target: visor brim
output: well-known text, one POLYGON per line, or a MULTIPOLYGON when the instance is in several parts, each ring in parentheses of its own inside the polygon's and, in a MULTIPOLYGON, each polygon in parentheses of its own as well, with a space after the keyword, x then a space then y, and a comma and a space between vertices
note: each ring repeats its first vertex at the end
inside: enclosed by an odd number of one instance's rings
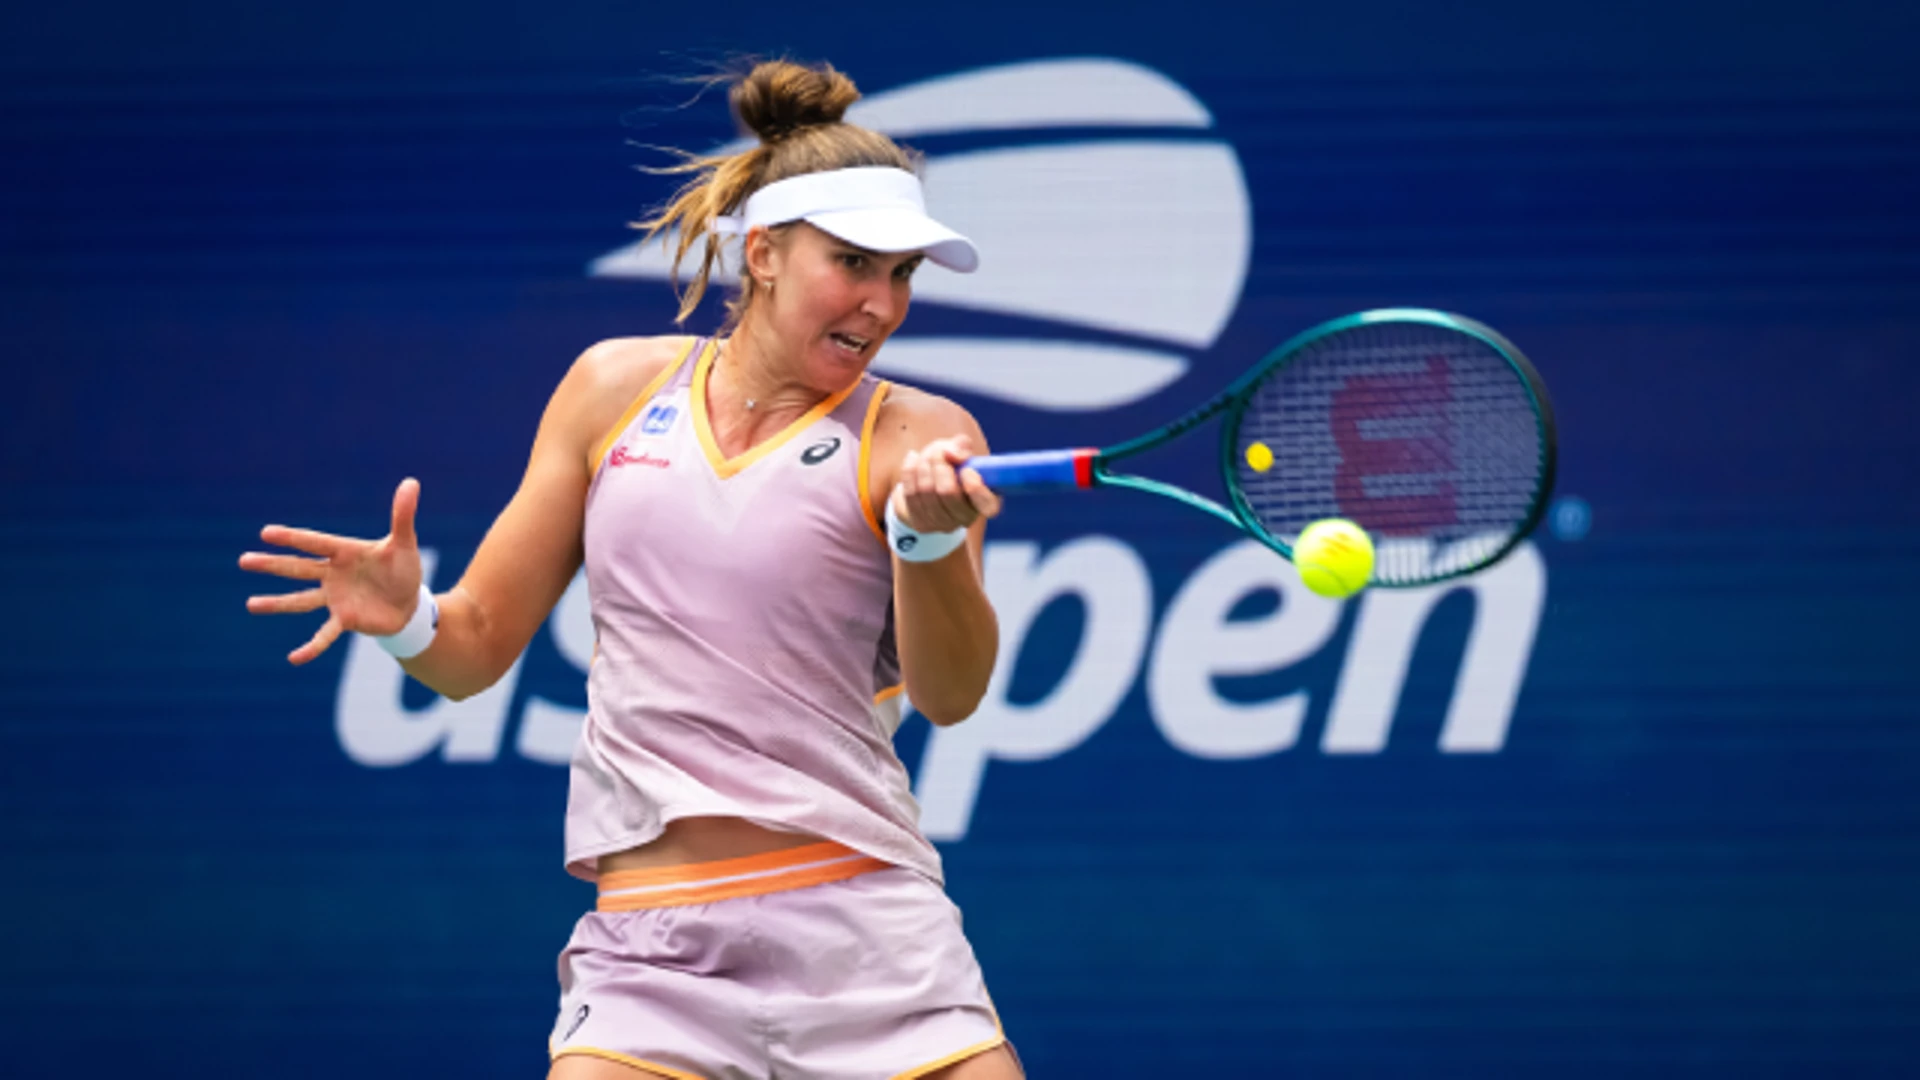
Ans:
POLYGON ((830 211, 808 215, 803 220, 844 241, 872 251, 888 252, 923 251, 929 261, 958 273, 972 273, 979 265, 978 251, 970 240, 922 213, 906 208, 876 207, 853 210, 830 211))

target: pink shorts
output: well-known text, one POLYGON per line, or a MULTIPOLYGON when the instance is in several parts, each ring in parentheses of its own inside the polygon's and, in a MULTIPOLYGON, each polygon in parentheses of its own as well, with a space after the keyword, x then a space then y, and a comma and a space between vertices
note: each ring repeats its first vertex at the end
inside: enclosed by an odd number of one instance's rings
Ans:
POLYGON ((917 1077, 991 1049, 1005 1041, 971 949, 962 933, 960 913, 936 883, 834 843, 824 843, 765 855, 665 869, 603 874, 598 910, 583 916, 559 960, 562 1004, 550 1044, 551 1055, 590 1054, 682 1080, 746 1080, 750 1078, 861 1080, 917 1077))

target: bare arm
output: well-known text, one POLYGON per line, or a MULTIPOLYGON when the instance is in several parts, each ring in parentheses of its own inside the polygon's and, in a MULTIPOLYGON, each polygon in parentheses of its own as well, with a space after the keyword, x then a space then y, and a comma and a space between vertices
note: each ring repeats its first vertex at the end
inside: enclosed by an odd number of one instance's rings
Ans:
POLYGON ((591 381, 578 361, 556 390, 543 416, 520 487, 489 530, 460 581, 439 598, 441 623, 431 648, 401 664, 411 676, 449 698, 461 700, 494 684, 525 648, 582 563, 581 534, 588 480, 585 425, 572 422, 591 381))
MULTIPOLYGON (((593 474, 589 456, 635 396, 678 352, 676 339, 621 339, 597 344, 574 363, 547 404, 519 490, 493 524, 459 584, 439 597, 440 623, 431 647, 402 663, 409 674, 449 698, 466 698, 494 684, 526 647, 581 565, 585 495, 593 474)), ((421 574, 413 523, 419 485, 408 479, 395 494, 392 533, 380 541, 367 541, 271 526, 261 534, 268 542, 296 547, 320 559, 250 553, 241 558, 242 568, 320 583, 306 592, 249 599, 249 609, 262 614, 330 609, 329 619, 314 638, 288 658, 302 664, 320 654, 345 630, 382 634, 396 632, 414 612, 421 574)))
POLYGON ((894 561, 895 626, 907 696, 921 713, 937 725, 955 724, 971 715, 984 695, 999 647, 997 619, 984 590, 980 571, 986 519, 999 510, 999 500, 970 472, 956 473, 952 463, 987 451, 985 438, 973 416, 951 401, 908 388, 898 388, 884 406, 876 432, 874 490, 887 491, 901 520, 919 531, 944 531, 965 526, 970 530, 964 550, 931 562, 894 561))

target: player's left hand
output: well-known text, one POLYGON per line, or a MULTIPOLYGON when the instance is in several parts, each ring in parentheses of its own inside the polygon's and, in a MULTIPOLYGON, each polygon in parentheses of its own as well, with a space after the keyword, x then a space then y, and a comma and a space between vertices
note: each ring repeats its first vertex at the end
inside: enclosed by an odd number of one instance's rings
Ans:
POLYGON ((955 467, 974 456, 971 439, 966 434, 937 440, 904 456, 892 496, 895 513, 907 525, 920 532, 940 532, 969 527, 980 519, 994 517, 1001 511, 1002 499, 988 488, 975 470, 955 467))

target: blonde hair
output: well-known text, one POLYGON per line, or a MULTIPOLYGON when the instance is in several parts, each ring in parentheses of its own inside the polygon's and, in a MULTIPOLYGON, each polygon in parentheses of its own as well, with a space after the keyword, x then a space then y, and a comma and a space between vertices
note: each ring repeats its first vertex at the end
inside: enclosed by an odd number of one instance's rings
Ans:
MULTIPOLYGON (((882 134, 841 121, 843 114, 861 96, 851 79, 829 65, 809 66, 786 60, 762 61, 730 80, 729 104, 740 125, 760 139, 757 145, 734 155, 703 156, 684 153, 682 163, 655 171, 666 174, 693 174, 660 211, 635 226, 646 230, 643 243, 671 228, 678 228, 679 240, 672 258, 672 279, 680 305, 676 321, 683 323, 699 305, 722 258, 723 238, 712 230, 715 217, 737 211, 754 192, 776 181, 815 172, 866 166, 894 167, 918 173, 919 157, 882 134), (684 293, 678 286, 680 265, 696 245, 702 247, 698 269, 684 293)), ((742 274, 739 294, 728 301, 725 328, 737 325, 761 289, 751 274, 742 274)))

